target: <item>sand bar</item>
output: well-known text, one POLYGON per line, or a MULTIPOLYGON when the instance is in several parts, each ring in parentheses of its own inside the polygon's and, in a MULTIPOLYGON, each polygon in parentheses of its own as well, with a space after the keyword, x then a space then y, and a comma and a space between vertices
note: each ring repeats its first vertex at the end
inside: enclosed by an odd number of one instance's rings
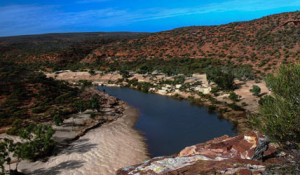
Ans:
POLYGON ((126 105, 124 113, 122 117, 111 123, 105 124, 88 132, 77 140, 70 144, 70 146, 57 155, 51 157, 45 162, 38 161, 34 162, 22 161, 19 166, 19 170, 25 173, 39 175, 51 175, 55 174, 68 175, 109 175, 114 174, 120 168, 141 163, 148 159, 146 145, 144 142, 144 138, 135 130, 133 128, 138 116, 137 110, 126 105))

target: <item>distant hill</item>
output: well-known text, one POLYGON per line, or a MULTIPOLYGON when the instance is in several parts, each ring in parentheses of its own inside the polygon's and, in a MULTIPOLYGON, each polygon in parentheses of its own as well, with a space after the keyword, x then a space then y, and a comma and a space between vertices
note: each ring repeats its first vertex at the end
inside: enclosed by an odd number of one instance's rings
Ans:
POLYGON ((177 58, 208 59, 225 60, 238 65, 242 64, 251 66, 256 70, 263 72, 269 72, 274 70, 281 64, 300 61, 300 11, 272 15, 251 21, 231 23, 217 26, 196 26, 179 28, 172 30, 155 33, 141 33, 119 32, 107 33, 103 32, 95 33, 70 33, 7 37, 0 38, 0 59, 8 59, 20 63, 30 63, 37 68, 54 67, 58 69, 70 68, 75 69, 82 68, 88 65, 100 68, 104 61, 108 65, 113 60, 121 61, 151 59, 172 59, 177 58))
POLYGON ((48 62, 58 64, 63 64, 66 62, 70 63, 74 63, 80 60, 90 53, 94 49, 103 45, 106 44, 117 41, 121 41, 125 39, 131 39, 143 36, 148 35, 147 33, 129 32, 92 32, 90 33, 59 33, 36 35, 13 36, 9 37, 0 37, 0 59, 7 59, 21 63, 41 63, 48 62))
POLYGON ((18 36, 0 37, 0 43, 2 44, 6 43, 27 42, 53 42, 61 40, 62 41, 78 41, 94 39, 118 39, 133 38, 137 36, 146 34, 147 33, 135 32, 83 32, 81 33, 54 33, 35 35, 22 35, 18 36))
POLYGON ((225 60, 229 60, 238 64, 249 64, 258 70, 267 71, 273 69, 282 63, 293 62, 298 61, 300 57, 300 12, 293 12, 277 14, 246 22, 238 22, 217 26, 198 26, 178 28, 173 30, 155 33, 140 38, 129 40, 114 42, 103 45, 96 49, 83 60, 80 62, 93 63, 100 59, 115 58, 119 58, 125 60, 132 60, 142 58, 161 58, 165 59, 174 58, 209 58, 225 60))

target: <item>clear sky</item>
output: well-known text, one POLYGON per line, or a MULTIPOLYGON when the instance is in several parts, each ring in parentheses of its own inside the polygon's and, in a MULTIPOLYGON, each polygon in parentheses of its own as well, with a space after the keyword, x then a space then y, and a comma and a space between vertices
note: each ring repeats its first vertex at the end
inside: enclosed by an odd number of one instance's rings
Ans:
POLYGON ((129 31, 152 32, 167 30, 183 26, 202 25, 214 25, 237 21, 242 21, 249 20, 272 14, 284 12, 300 10, 300 0, 0 0, 0 36, 49 33, 75 32, 112 31, 129 31))

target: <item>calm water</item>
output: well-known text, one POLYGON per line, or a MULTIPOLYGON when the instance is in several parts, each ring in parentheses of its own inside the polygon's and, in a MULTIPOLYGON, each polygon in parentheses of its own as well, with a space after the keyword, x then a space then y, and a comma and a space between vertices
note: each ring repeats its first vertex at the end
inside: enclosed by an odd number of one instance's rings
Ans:
POLYGON ((178 152, 187 146, 207 141, 213 138, 225 135, 234 136, 236 133, 231 123, 223 119, 218 118, 218 114, 210 114, 205 107, 201 107, 190 105, 188 101, 184 100, 180 101, 164 96, 153 94, 148 94, 129 88, 105 87, 98 87, 102 92, 104 88, 107 94, 109 94, 125 101, 130 105, 138 109, 140 116, 135 126, 135 129, 140 130, 146 138, 146 141, 151 157, 166 155, 170 155, 178 152))

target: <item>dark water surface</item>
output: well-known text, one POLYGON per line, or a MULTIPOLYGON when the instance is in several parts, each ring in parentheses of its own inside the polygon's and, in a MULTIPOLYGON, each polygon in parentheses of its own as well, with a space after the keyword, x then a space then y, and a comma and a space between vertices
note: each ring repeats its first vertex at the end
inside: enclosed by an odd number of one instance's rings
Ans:
POLYGON ((208 113, 207 108, 190 105, 190 103, 185 100, 179 101, 169 97, 153 94, 148 94, 129 88, 107 87, 98 87, 102 92, 105 88, 105 92, 122 100, 127 102, 130 105, 138 109, 140 116, 135 126, 135 129, 142 131, 143 135, 145 136, 151 158, 152 157, 167 155, 171 155, 178 152, 187 146, 207 141, 213 138, 225 135, 226 134, 232 136, 236 134, 233 125, 229 122, 223 119, 219 118, 217 114, 212 114, 208 113))

